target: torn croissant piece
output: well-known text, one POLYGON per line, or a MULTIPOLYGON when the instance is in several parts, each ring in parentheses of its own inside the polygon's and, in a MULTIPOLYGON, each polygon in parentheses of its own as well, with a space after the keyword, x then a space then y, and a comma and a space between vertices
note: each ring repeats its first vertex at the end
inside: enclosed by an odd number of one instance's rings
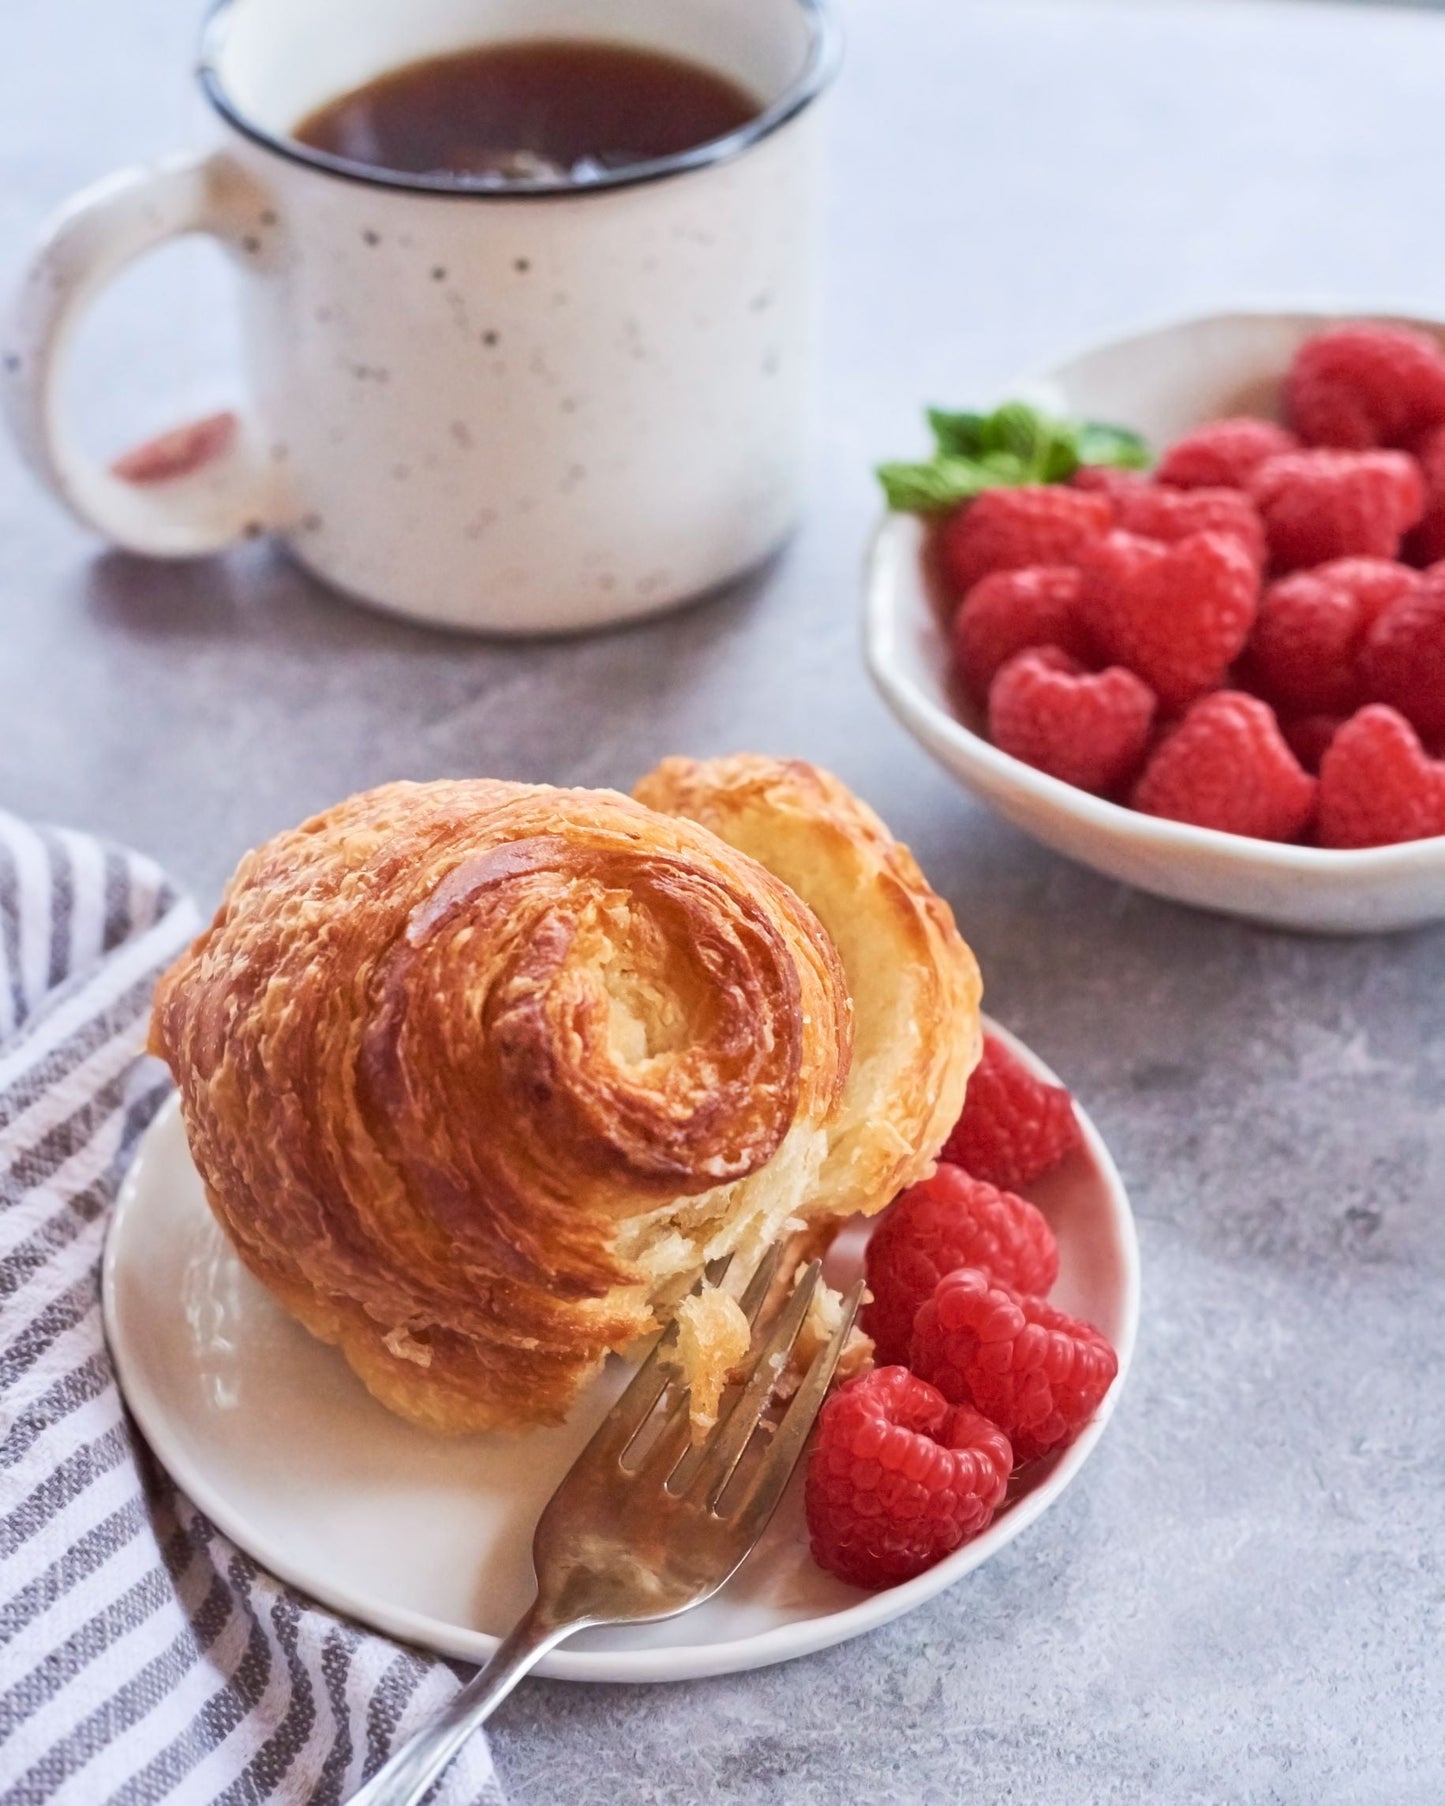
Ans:
POLYGON ((751 1327, 737 1300, 719 1286, 688 1295, 677 1311, 678 1332, 675 1350, 677 1363, 689 1388, 689 1414, 693 1438, 698 1439, 716 1422, 721 1398, 734 1370, 741 1365, 750 1350, 751 1327))
MULTIPOLYGON (((742 1275, 783 1236, 882 1205, 928 1169, 956 1115, 979 1047, 978 972, 944 905, 875 817, 834 780, 804 765, 753 758, 667 762, 639 786, 638 797, 483 780, 393 785, 352 798, 246 856, 213 923, 161 981, 150 1042, 176 1076, 191 1151, 213 1209, 247 1266, 312 1333, 336 1346, 380 1402, 429 1429, 454 1433, 559 1421, 604 1359, 672 1316, 698 1265, 731 1252, 742 1275)), ((679 1325, 699 1406, 712 1406, 747 1341, 739 1307, 704 1294, 679 1325)))

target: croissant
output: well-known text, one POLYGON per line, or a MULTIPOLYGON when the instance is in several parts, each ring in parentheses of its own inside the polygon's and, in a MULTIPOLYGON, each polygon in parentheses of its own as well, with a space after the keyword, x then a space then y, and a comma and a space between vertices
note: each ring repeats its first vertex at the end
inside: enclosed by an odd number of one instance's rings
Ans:
POLYGON ((311 1333, 336 1346, 381 1403, 427 1428, 452 1433, 559 1421, 606 1356, 659 1324, 702 1262, 733 1251, 744 1271, 772 1243, 825 1220, 878 1209, 927 1169, 957 1115, 980 1044, 978 971, 945 906, 880 822, 837 781, 805 765, 743 756, 703 763, 669 759, 638 786, 637 797, 485 780, 394 784, 351 798, 246 856, 214 920, 157 988, 150 1043, 174 1074, 191 1150, 212 1208, 248 1268, 311 1333))

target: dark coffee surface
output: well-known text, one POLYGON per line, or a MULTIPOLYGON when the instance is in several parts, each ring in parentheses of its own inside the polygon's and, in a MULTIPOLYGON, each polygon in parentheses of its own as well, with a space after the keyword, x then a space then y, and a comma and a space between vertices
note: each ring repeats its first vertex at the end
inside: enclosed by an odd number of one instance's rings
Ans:
POLYGON ((328 103, 298 124, 294 134, 301 143, 359 164, 411 174, 445 174, 490 185, 570 176, 578 179, 691 149, 737 130, 760 111, 760 103, 736 83, 699 64, 619 44, 564 39, 499 43, 406 65, 328 103))

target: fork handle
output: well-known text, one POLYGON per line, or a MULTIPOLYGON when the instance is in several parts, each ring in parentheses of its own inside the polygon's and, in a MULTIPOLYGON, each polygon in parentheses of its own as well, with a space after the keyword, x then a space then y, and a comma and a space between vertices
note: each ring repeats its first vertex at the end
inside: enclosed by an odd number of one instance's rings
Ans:
POLYGON ((441 1713, 398 1749, 379 1772, 352 1799, 349 1806, 412 1806, 421 1801, 449 1762, 504 1698, 550 1649, 583 1625, 577 1621, 558 1622, 538 1598, 502 1642, 479 1672, 455 1695, 441 1713))

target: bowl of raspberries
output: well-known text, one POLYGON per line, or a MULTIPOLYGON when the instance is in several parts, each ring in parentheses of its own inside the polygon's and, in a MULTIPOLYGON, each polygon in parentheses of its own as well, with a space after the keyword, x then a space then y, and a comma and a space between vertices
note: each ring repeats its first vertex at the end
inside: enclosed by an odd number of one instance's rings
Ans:
MULTIPOLYGON (((869 1293, 859 1325, 873 1343, 872 1365, 835 1391, 820 1416, 804 1477, 804 1508, 812 1557, 828 1575, 879 1596, 862 1610, 870 1627, 960 1577, 1032 1522, 1073 1479, 1103 1433, 1131 1354, 1139 1309, 1137 1253, 1128 1199, 1101 1139, 1065 1088, 1016 1040, 987 1023, 982 1058, 969 1083, 964 1109, 931 1176, 901 1193, 869 1230, 861 1258, 869 1293)), ((857 1250, 838 1250, 850 1278, 857 1250)))
POLYGON ((1294 928, 1341 933, 1403 928, 1445 917, 1445 323, 1259 312, 1203 318, 1137 335, 1075 358, 991 413, 931 413, 933 455, 879 470, 891 509, 870 556, 866 640, 869 669, 896 716, 964 786, 1043 842, 1106 874, 1178 901, 1294 928))

